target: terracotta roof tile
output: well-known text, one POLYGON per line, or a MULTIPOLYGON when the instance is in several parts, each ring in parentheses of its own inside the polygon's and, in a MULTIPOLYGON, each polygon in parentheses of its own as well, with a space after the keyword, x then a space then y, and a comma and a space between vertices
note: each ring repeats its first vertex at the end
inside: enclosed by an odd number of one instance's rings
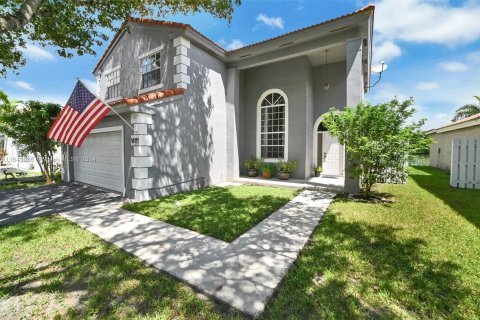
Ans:
POLYGON ((234 50, 228 51, 223 48, 188 24, 143 18, 138 18, 130 17, 125 20, 106 49, 96 65, 94 71, 98 69, 125 29, 126 24, 129 22, 161 26, 165 26, 177 28, 185 30, 190 30, 226 54, 230 54, 258 45, 300 32, 316 28, 322 25, 369 11, 374 11, 375 7, 372 3, 352 13, 335 18, 310 26, 297 30, 275 37, 268 39, 234 50))
POLYGON ((176 88, 174 89, 170 89, 159 91, 137 96, 126 98, 110 103, 109 105, 114 106, 122 104, 132 105, 165 98, 183 94, 186 91, 182 88, 176 88))

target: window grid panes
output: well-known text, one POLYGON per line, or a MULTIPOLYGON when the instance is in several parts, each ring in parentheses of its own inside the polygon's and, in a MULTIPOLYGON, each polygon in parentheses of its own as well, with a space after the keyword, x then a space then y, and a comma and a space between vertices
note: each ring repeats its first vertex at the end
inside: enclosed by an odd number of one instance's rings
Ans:
POLYGON ((285 122, 286 118, 285 107, 285 99, 280 93, 273 93, 266 96, 262 102, 260 108, 260 147, 261 157, 272 159, 284 158, 285 152, 285 122))
POLYGON ((147 88, 158 84, 161 82, 160 75, 160 52, 156 53, 146 57, 141 60, 142 84, 142 88, 147 88))
POLYGON ((107 93, 106 99, 110 99, 112 98, 119 97, 120 95, 119 88, 120 90, 120 69, 118 69, 106 75, 107 93))

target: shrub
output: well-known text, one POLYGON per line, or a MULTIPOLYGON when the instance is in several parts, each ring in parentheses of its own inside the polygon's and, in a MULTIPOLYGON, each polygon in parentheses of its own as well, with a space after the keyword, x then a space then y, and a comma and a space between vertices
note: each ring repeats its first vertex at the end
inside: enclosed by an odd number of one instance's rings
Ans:
POLYGON ((261 167, 262 171, 262 172, 266 172, 271 174, 273 176, 275 175, 277 171, 277 167, 273 164, 269 163, 263 163, 261 167))
POLYGON ((280 160, 279 163, 279 171, 283 173, 290 173, 294 171, 297 167, 299 162, 298 160, 292 161, 288 161, 280 160))
POLYGON ((415 114, 415 109, 411 107, 414 99, 409 99, 401 102, 396 98, 388 103, 372 105, 363 101, 354 108, 346 107, 341 113, 334 109, 324 117, 323 123, 331 134, 339 139, 340 143, 346 146, 348 163, 350 163, 349 176, 353 179, 360 179, 362 189, 366 196, 370 195, 373 185, 383 181, 398 181, 406 176, 406 165, 408 156, 425 149, 431 141, 421 129, 425 121, 424 119, 417 122, 408 121, 415 114))
POLYGON ((254 158, 252 158, 252 159, 244 161, 244 165, 247 170, 259 170, 262 165, 263 161, 262 159, 254 158))

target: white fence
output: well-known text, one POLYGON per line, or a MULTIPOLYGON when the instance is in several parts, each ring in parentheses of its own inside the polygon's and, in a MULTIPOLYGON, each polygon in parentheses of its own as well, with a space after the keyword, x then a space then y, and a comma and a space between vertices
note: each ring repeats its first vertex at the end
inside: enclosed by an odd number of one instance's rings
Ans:
POLYGON ((480 189, 480 137, 473 138, 455 138, 452 144, 451 161, 451 166, 450 185, 455 188, 459 188, 480 189))

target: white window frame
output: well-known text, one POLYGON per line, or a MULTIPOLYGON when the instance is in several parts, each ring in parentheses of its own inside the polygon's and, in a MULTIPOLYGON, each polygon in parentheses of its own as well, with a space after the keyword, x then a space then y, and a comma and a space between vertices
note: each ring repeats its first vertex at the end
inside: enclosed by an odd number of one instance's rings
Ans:
POLYGON ((119 87, 118 94, 119 95, 112 97, 107 97, 108 95, 108 91, 109 87, 111 87, 115 85, 119 85, 120 87, 121 81, 121 73, 120 71, 121 67, 120 65, 118 66, 113 68, 106 71, 105 72, 105 85, 106 89, 105 96, 105 101, 112 101, 117 100, 122 97, 120 90, 120 88, 119 87), (118 83, 113 84, 109 86, 108 83, 108 76, 117 71, 118 71, 118 83))
POLYGON ((154 85, 147 87, 143 87, 143 76, 144 76, 142 63, 143 59, 150 57, 157 54, 157 53, 160 54, 159 63, 161 63, 162 57, 163 44, 162 46, 158 47, 147 52, 139 56, 140 72, 140 83, 139 87, 138 94, 142 94, 153 90, 161 89, 163 88, 162 75, 161 65, 160 65, 155 69, 148 72, 149 73, 158 69, 160 73, 160 82, 154 85))
MULTIPOLYGON (((289 133, 288 135, 289 121, 289 105, 288 98, 284 91, 274 88, 266 91, 261 95, 257 103, 257 116, 256 133, 257 137, 256 142, 256 157, 261 159, 261 108, 272 107, 274 106, 268 106, 262 107, 261 105, 263 101, 269 94, 276 93, 282 95, 285 101, 285 119, 284 126, 285 124, 284 139, 284 156, 283 160, 288 162, 288 141, 289 133)), ((278 163, 280 159, 276 158, 263 158, 264 162, 269 162, 278 163)))

